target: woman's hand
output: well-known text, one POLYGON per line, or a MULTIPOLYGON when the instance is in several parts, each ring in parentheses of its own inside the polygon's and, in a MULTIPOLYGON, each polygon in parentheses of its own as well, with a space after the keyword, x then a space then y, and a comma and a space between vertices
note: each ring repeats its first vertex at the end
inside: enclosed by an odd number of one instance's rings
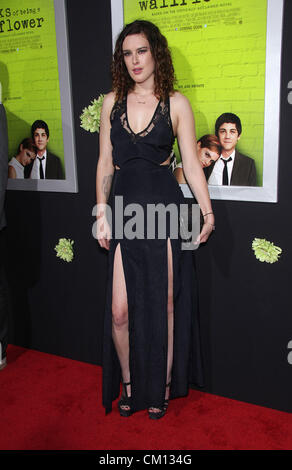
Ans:
POLYGON ((107 249, 108 251, 110 247, 111 231, 111 230, 105 215, 101 216, 97 216, 97 238, 98 242, 101 247, 107 249))
POLYGON ((202 227, 201 232, 199 236, 196 241, 196 243, 202 243, 206 242, 211 234, 215 229, 214 221, 215 222, 214 216, 213 214, 209 214, 204 217, 204 223, 202 227))

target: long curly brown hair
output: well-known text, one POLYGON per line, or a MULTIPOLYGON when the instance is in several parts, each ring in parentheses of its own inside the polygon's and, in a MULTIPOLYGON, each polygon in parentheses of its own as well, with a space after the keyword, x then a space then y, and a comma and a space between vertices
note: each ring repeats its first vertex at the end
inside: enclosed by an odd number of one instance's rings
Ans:
POLYGON ((148 40, 153 58, 155 62, 154 83, 154 94, 159 98, 166 99, 168 95, 174 92, 174 85, 175 79, 173 66, 170 52, 168 46, 167 39, 161 33, 157 26, 148 21, 142 20, 138 20, 126 25, 120 34, 116 42, 111 69, 112 75, 113 90, 115 93, 117 101, 121 101, 128 92, 134 88, 135 83, 129 75, 125 64, 122 47, 124 39, 129 35, 143 33, 148 40))

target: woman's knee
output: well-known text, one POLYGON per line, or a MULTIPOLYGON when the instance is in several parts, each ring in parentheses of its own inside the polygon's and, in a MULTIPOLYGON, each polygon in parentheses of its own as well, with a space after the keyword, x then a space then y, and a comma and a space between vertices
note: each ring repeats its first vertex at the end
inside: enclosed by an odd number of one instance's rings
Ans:
POLYGON ((121 328, 125 327, 128 323, 128 314, 127 309, 119 307, 113 307, 112 310, 112 319, 113 323, 116 328, 121 328))

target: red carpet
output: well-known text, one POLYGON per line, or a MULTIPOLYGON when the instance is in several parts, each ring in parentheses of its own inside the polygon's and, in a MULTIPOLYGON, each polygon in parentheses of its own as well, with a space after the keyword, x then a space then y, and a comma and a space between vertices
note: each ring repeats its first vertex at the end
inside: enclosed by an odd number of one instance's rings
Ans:
POLYGON ((101 368, 96 366, 10 345, 8 351, 8 366, 0 372, 0 422, 1 426, 0 443, 0 450, 132 450, 136 449, 149 450, 191 450, 202 449, 207 450, 264 449, 269 450, 292 449, 292 418, 291 414, 252 405, 221 397, 192 390, 187 398, 172 400, 166 417, 158 421, 149 420, 144 410, 128 418, 121 418, 115 405, 112 413, 105 416, 101 403, 101 368))

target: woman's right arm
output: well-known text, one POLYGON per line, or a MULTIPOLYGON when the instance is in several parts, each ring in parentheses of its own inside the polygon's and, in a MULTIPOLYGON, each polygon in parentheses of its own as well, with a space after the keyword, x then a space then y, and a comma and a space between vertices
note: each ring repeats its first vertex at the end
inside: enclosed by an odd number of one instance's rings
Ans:
POLYGON ((109 242, 111 237, 110 228, 106 218, 106 205, 110 193, 113 175, 114 173, 114 168, 112 160, 112 147, 110 137, 110 115, 114 102, 114 93, 112 92, 105 96, 103 103, 101 114, 99 138, 100 144, 99 158, 97 166, 96 181, 97 207, 97 238, 101 247, 109 249, 109 242))

